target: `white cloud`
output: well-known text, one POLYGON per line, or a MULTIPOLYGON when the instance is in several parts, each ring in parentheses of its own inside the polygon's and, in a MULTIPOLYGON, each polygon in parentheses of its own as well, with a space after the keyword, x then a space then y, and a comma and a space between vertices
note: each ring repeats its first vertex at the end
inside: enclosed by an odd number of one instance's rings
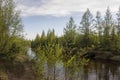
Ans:
POLYGON ((89 8, 90 9, 92 13, 94 13, 98 10, 102 12, 106 12, 105 11, 108 5, 109 7, 110 5, 110 8, 112 12, 116 12, 117 11, 119 6, 120 0, 23 0, 23 3, 25 4, 19 3, 18 4, 17 9, 20 10, 21 10, 22 17, 23 16, 30 16, 39 15, 46 16, 44 15, 59 16, 64 16, 76 13, 83 12, 87 9, 85 8, 89 8))

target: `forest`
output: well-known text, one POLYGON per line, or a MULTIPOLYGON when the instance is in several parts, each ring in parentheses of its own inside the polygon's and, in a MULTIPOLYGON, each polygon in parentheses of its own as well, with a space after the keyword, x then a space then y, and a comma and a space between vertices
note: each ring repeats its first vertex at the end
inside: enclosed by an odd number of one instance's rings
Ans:
MULTIPOLYGON (((54 29, 48 30, 48 32, 43 31, 41 35, 37 34, 35 39, 33 40, 29 40, 25 39, 23 33, 24 29, 20 15, 19 11, 15 10, 15 4, 13 0, 0 0, 0 80, 63 80, 61 79, 57 79, 58 68, 62 67, 64 75, 64 80, 83 80, 78 78, 76 79, 76 75, 79 76, 82 71, 81 67, 87 67, 89 63, 92 59, 96 60, 98 59, 108 61, 112 61, 117 62, 118 65, 120 61, 120 8, 118 8, 118 11, 114 16, 111 12, 110 8, 108 7, 107 7, 105 15, 102 15, 98 10, 94 16, 88 8, 83 14, 79 25, 75 25, 75 20, 71 16, 63 31, 64 35, 58 36, 56 35, 54 29), (28 51, 30 47, 33 52, 34 55, 31 59, 29 54, 28 56, 28 51)), ((83 78, 85 79, 84 80, 89 80, 87 79, 83 78)), ((104 80, 108 80, 110 79, 106 79, 104 80)))
MULTIPOLYGON (((110 58, 112 60, 119 61, 120 55, 119 57, 120 45, 120 9, 118 9, 118 13, 116 13, 116 18, 113 18, 109 8, 109 6, 106 11, 104 18, 99 11, 96 14, 95 19, 94 17, 88 8, 85 13, 83 15, 79 26, 76 26, 74 19, 71 17, 63 31, 64 31, 64 35, 59 37, 55 35, 55 33, 54 29, 47 32, 47 34, 43 31, 40 37, 39 33, 31 43, 31 47, 36 54, 36 61, 37 71, 40 67, 41 70, 41 67, 42 66, 37 66, 41 63, 45 64, 46 63, 48 68, 52 66, 53 66, 53 71, 55 75, 55 66, 58 62, 60 59, 64 65, 66 73, 68 71, 74 72, 70 70, 72 70, 73 66, 82 66, 86 65, 89 60, 88 57, 86 60, 86 56, 91 57, 89 58, 94 58, 92 54, 96 54, 96 59, 104 59, 106 60, 110 58), (89 53, 90 52, 92 53, 89 53)), ((73 80, 71 76, 71 74, 69 78, 64 80, 73 80)), ((43 68, 42 70, 44 70, 44 66, 43 68)), ((54 77, 53 80, 55 80, 54 77)), ((49 75, 48 76, 49 78, 49 75)))

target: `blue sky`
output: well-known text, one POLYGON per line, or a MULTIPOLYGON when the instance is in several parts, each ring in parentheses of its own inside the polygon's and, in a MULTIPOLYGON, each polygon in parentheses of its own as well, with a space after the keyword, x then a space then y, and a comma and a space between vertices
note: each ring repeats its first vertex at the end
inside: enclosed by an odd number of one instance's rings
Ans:
POLYGON ((93 14, 94 16, 96 13, 96 11, 100 11, 104 16, 107 7, 109 6, 111 10, 112 13, 114 13, 118 11, 118 7, 120 6, 120 0, 15 0, 16 4, 16 9, 21 11, 21 16, 24 27, 24 32, 27 39, 34 39, 36 35, 36 34, 40 34, 41 36, 41 32, 44 30, 46 32, 49 30, 47 29, 52 29, 54 28, 57 35, 59 36, 63 34, 63 29, 67 23, 69 19, 70 16, 74 16, 73 17, 77 25, 80 23, 81 17, 82 15, 86 10, 88 7, 93 14))
MULTIPOLYGON (((69 17, 72 15, 68 16, 59 17, 49 16, 35 16, 23 17, 22 20, 24 27, 24 31, 26 34, 26 38, 29 39, 34 39, 36 35, 36 34, 40 34, 41 36, 41 33, 43 30, 47 33, 48 30, 51 29, 55 29, 55 31, 56 35, 61 36, 63 34, 63 30, 65 27, 69 19, 69 17)), ((76 21, 75 23, 78 25, 80 23, 81 15, 80 13, 78 16, 74 15, 73 16, 76 21)))

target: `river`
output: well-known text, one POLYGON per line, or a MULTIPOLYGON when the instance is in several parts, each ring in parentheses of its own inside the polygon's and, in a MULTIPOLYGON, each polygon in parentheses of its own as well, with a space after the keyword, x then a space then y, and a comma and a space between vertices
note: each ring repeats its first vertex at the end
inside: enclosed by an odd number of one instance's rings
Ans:
POLYGON ((90 61, 88 65, 88 66, 83 68, 83 74, 80 76, 82 77, 81 80, 120 80, 120 65, 119 65, 116 63, 111 62, 107 61, 103 61, 99 60, 100 61, 93 60, 95 61, 90 61))
MULTIPOLYGON (((76 68, 76 66, 75 68, 73 64, 72 66, 66 73, 64 66, 63 68, 63 64, 58 63, 57 65, 56 63, 55 76, 55 80, 120 80, 120 64, 116 62, 107 61, 97 60, 93 60, 89 61, 89 62, 87 66, 79 67, 76 68)), ((49 80, 53 80, 53 70, 51 70, 49 74, 47 71, 49 70, 45 70, 46 72, 46 74, 44 75, 48 76, 48 73, 50 77, 51 75, 51 79, 47 79, 49 80)), ((30 54, 29 55, 33 54, 32 53, 30 48, 29 50, 30 54)), ((35 55, 31 55, 33 56, 29 56, 33 58, 35 55)))
POLYGON ((56 76, 57 74, 56 79, 58 80, 120 80, 120 65, 117 65, 119 64, 113 62, 103 61, 99 60, 99 61, 94 60, 93 62, 93 60, 89 62, 87 66, 81 67, 76 70, 75 68, 71 68, 73 72, 69 72, 66 74, 71 76, 68 77, 67 75, 67 79, 65 79, 65 72, 63 67, 60 68, 60 66, 57 66, 56 71, 56 76), (75 70, 77 71, 74 71, 75 70))

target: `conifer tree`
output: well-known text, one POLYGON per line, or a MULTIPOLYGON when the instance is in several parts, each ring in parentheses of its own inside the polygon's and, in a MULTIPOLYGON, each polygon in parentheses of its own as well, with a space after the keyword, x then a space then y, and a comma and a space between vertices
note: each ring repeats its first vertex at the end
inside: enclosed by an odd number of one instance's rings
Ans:
POLYGON ((111 13, 109 7, 108 7, 106 11, 106 14, 104 18, 104 26, 103 24, 104 28, 104 37, 103 35, 104 39, 103 37, 104 41, 103 39, 103 45, 106 49, 110 49, 110 45, 111 41, 110 37, 112 28, 114 23, 113 22, 112 14, 111 13))
POLYGON ((120 6, 119 9, 116 15, 117 15, 117 25, 116 26, 118 35, 120 36, 120 6))
POLYGON ((98 33, 99 42, 100 46, 102 42, 102 37, 103 29, 102 22, 101 13, 98 11, 97 10, 96 17, 96 26, 98 33))
POLYGON ((90 33, 92 32, 93 26, 92 21, 93 23, 93 17, 89 9, 88 8, 84 14, 83 14, 81 22, 80 21, 81 27, 81 31, 83 34, 84 35, 83 38, 84 47, 89 47, 90 45, 90 33))

